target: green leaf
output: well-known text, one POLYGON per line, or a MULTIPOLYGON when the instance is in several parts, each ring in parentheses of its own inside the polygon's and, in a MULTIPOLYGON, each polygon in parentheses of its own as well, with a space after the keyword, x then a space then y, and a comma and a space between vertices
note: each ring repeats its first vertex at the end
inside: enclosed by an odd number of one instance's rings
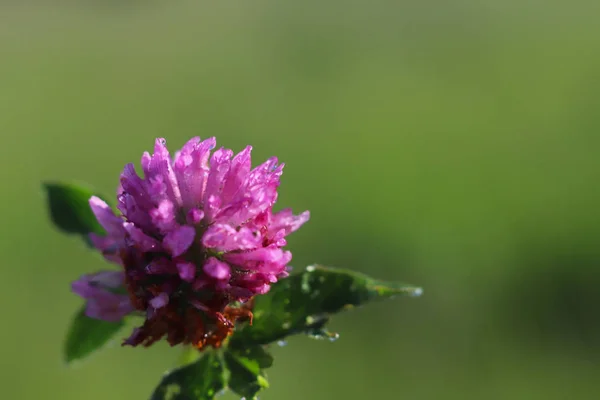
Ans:
POLYGON ((272 357, 260 344, 242 349, 229 348, 225 350, 224 359, 229 372, 228 387, 235 393, 242 396, 248 400, 256 398, 256 394, 261 390, 270 387, 263 370, 270 367, 274 361, 272 357))
POLYGON ((225 385, 225 372, 223 364, 217 353, 212 351, 205 354, 202 358, 195 362, 174 370, 165 375, 158 386, 153 393, 150 400, 211 400, 215 398, 220 391, 224 389, 225 385))
POLYGON ((101 348, 110 341, 113 337, 124 325, 124 321, 115 322, 111 322, 90 318, 85 315, 85 307, 83 307, 76 315, 71 324, 65 345, 64 352, 64 360, 68 363, 85 358, 95 351, 101 348))
POLYGON ((333 340, 337 338, 337 334, 328 332, 324 327, 330 315, 374 300, 392 297, 398 295, 419 296, 423 289, 413 286, 376 280, 360 273, 316 265, 307 267, 304 271, 275 283, 267 294, 256 297, 253 312, 254 317, 252 325, 244 325, 233 334, 230 345, 239 349, 254 344, 267 344, 281 340, 290 335, 300 333, 307 333, 316 337, 333 340))
POLYGON ((87 242, 87 234, 91 232, 99 234, 105 234, 103 229, 96 219, 89 205, 89 200, 95 193, 91 190, 74 184, 56 183, 45 183, 43 185, 47 194, 47 201, 49 213, 52 221, 62 231, 69 234, 75 234, 84 235, 87 242))

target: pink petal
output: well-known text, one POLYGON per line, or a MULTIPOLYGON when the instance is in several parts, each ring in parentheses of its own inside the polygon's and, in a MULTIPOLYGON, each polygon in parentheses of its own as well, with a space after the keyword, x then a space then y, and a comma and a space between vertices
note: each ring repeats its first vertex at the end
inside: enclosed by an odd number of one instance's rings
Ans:
POLYGON ((132 163, 127 163, 124 168, 120 178, 120 183, 122 187, 123 193, 126 193, 133 197, 139 206, 144 209, 148 209, 153 206, 146 190, 144 181, 139 177, 132 163))
POLYGON ((228 264, 224 263, 213 257, 212 257, 207 260, 208 261, 204 264, 203 269, 206 274, 211 277, 218 280, 228 280, 231 276, 231 270, 228 264))
POLYGON ((248 228, 244 227, 240 228, 239 231, 228 225, 222 224, 214 224, 209 227, 202 237, 202 242, 205 247, 210 248, 215 248, 220 251, 245 250, 253 249, 259 247, 261 244, 261 238, 258 232, 254 232, 248 228))
POLYGON ((244 193, 244 197, 233 202, 216 214, 215 219, 216 221, 229 224, 233 226, 237 226, 257 217, 272 207, 277 198, 277 191, 278 181, 268 182, 269 183, 255 185, 247 189, 244 193))
POLYGON ((86 309, 86 315, 92 318, 100 319, 110 321, 116 321, 120 320, 126 315, 132 312, 134 309, 130 302, 128 295, 124 294, 116 293, 115 290, 123 287, 124 279, 124 273, 120 271, 102 271, 97 273, 84 275, 77 280, 73 282, 71 286, 74 293, 87 300, 86 309))
POLYGON ((141 337, 142 332, 143 332, 141 328, 134 328, 131 335, 124 341, 124 344, 128 345, 135 346, 140 343, 141 337))
POLYGON ((149 301, 150 305, 155 309, 161 308, 167 305, 169 301, 169 297, 165 292, 161 293, 157 296, 153 298, 149 301))
POLYGON ((164 246, 174 258, 186 252, 193 242, 195 235, 195 228, 188 226, 182 226, 170 232, 164 237, 163 242, 164 246))
POLYGON ((272 215, 269 227, 269 235, 275 235, 279 230, 284 230, 285 235, 289 234, 295 231, 300 228, 303 224, 309 220, 310 216, 309 210, 297 215, 293 215, 292 210, 288 208, 280 211, 272 215))
POLYGON ((80 278, 72 283, 72 290, 77 294, 84 298, 90 298, 95 296, 99 291, 104 293, 108 289, 115 289, 123 286, 125 277, 123 271, 100 271, 96 273, 82 275, 80 278))
MULTIPOLYGON (((233 154, 232 150, 221 148, 214 152, 210 160, 210 168, 203 197, 204 202, 207 202, 212 196, 220 198, 224 182, 225 177, 229 170, 230 166, 230 160, 233 154)), ((212 210, 205 210, 208 220, 211 221, 213 217, 212 210)))
POLYGON ((247 252, 239 253, 229 253, 225 254, 225 260, 232 264, 241 266, 245 269, 253 270, 268 273, 279 273, 285 270, 285 266, 291 261, 291 253, 288 251, 284 251, 276 247, 268 247, 264 248, 261 248, 247 252))
POLYGON ((89 204, 91 209, 99 223, 106 231, 108 235, 121 236, 123 235, 123 219, 117 217, 109 206, 101 199, 93 195, 89 200, 89 204))
POLYGON ((218 212, 219 208, 220 210, 221 202, 220 198, 216 195, 211 195, 204 203, 205 216, 208 223, 213 222, 214 217, 218 212))
POLYGON ((186 216, 186 222, 191 225, 195 225, 201 222, 204 217, 204 213, 203 211, 196 208, 192 208, 194 209, 189 210, 186 216))
POLYGON ((152 222, 160 231, 165 232, 173 229, 176 226, 174 205, 169 199, 165 199, 160 202, 158 206, 150 211, 150 215, 152 222))
POLYGON ((154 190, 151 191, 152 197, 155 201, 167 198, 177 205, 181 204, 181 196, 177 182, 177 179, 171 165, 171 159, 166 145, 166 141, 162 138, 157 138, 155 142, 154 153, 149 159, 146 155, 142 163, 144 171, 145 179, 154 190), (164 193, 160 192, 161 186, 156 186, 157 184, 164 185, 164 193))
POLYGON ((130 302, 128 297, 125 296, 121 297, 115 297, 110 301, 98 302, 91 300, 87 302, 85 313, 87 317, 113 322, 117 322, 121 320, 126 316, 134 311, 134 309, 130 302))
POLYGON ((105 259, 109 261, 117 264, 121 264, 121 258, 119 254, 119 249, 123 248, 125 244, 124 238, 117 238, 109 236, 102 236, 92 233, 91 232, 88 236, 94 247, 100 251, 103 255, 105 259))
POLYGON ((176 265, 179 275, 181 279, 188 282, 192 282, 194 280, 196 273, 196 265, 190 262, 180 262, 176 264, 176 265))
POLYGON ((235 156, 231 162, 231 165, 224 180, 224 184, 221 197, 223 204, 227 204, 235 197, 236 193, 244 190, 244 185, 251 168, 251 153, 252 147, 248 145, 246 148, 235 156))
POLYGON ((161 246, 159 242, 155 239, 147 235, 140 229, 136 227, 133 223, 128 222, 124 223, 124 227, 132 241, 136 244, 139 249, 144 252, 159 251, 161 246))
POLYGON ((186 208, 192 208, 202 203, 204 190, 209 172, 208 159, 210 155, 210 151, 215 147, 216 141, 214 137, 205 140, 200 143, 200 138, 196 137, 187 142, 184 146, 181 151, 176 154, 173 167, 179 186, 182 199, 182 205, 186 208))
POLYGON ((244 275, 234 283, 236 288, 242 288, 251 291, 252 295, 257 294, 264 294, 268 292, 270 288, 269 279, 263 274, 258 273, 252 274, 244 275))

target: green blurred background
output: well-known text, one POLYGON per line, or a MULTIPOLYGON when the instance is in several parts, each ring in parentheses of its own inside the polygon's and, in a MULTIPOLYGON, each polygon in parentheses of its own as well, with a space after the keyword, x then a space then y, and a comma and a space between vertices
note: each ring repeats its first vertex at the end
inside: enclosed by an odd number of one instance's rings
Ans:
POLYGON ((41 180, 77 180, 91 183, 104 193, 114 193, 123 164, 138 159, 162 135, 173 150, 192 136, 217 136, 218 144, 238 150, 252 143, 255 164, 274 154, 287 163, 278 205, 312 212, 312 221, 289 239, 296 267, 316 262, 363 271, 381 278, 424 285, 425 296, 375 304, 336 317, 331 327, 342 335, 334 344, 297 336, 285 347, 275 348, 276 364, 269 372, 272 386, 260 399, 600 399, 600 62, 600 7, 593 1, 474 0, 366 1, 349 0, 284 2, 272 0, 192 1, 70 1, 36 3, 2 2, 0 10, 0 170, 2 178, 2 316, 0 340, 2 399, 144 399, 180 353, 163 344, 146 350, 114 347, 71 369, 60 358, 68 322, 81 302, 68 290, 71 279, 106 266, 97 255, 87 252, 77 239, 59 235, 49 223, 40 186, 41 180))

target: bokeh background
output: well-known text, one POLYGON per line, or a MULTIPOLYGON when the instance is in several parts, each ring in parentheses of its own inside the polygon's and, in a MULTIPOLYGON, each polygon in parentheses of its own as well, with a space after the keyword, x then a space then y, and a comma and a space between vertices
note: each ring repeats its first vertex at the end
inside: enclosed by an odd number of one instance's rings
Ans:
POLYGON ((600 399, 600 83, 600 9, 594 1, 477 0, 377 1, 340 0, 120 1, 1 2, 0 4, 0 128, 2 316, 0 334, 2 399, 145 399, 180 353, 162 344, 145 351, 114 346, 71 369, 64 366, 60 354, 69 319, 81 303, 68 289, 71 279, 106 266, 100 257, 85 250, 77 239, 59 235, 48 221, 40 181, 69 180, 88 182, 104 193, 114 193, 121 168, 152 147, 154 137, 163 136, 174 149, 193 136, 217 136, 219 144, 238 150, 252 143, 255 164, 274 154, 287 163, 278 204, 312 212, 312 220, 289 239, 296 266, 319 263, 359 270, 381 278, 423 285, 425 296, 374 304, 334 318, 332 328, 342 335, 334 344, 296 336, 284 347, 274 349, 277 364, 268 372, 272 386, 260 399, 600 399))

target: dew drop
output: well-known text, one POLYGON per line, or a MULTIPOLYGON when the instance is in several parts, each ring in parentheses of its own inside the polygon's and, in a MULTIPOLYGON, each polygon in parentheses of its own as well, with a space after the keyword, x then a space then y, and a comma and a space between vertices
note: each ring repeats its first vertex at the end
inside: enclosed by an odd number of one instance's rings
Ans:
POLYGON ((166 139, 162 138, 161 138, 158 140, 160 145, 165 146, 166 144, 166 139))
POLYGON ((283 347, 287 345, 288 344, 287 341, 283 340, 279 340, 278 342, 277 340, 277 344, 279 347, 283 347))
POLYGON ((177 398, 181 392, 181 388, 179 385, 175 384, 171 384, 166 387, 165 394, 165 399, 169 400, 173 400, 177 398))
POLYGON ((411 292, 411 296, 414 297, 418 297, 422 295, 423 293, 423 289, 419 287, 420 288, 416 288, 411 292))
POLYGON ((313 265, 309 266, 307 266, 306 269, 307 272, 311 272, 315 271, 316 267, 313 265))
POLYGON ((307 336, 312 339, 321 339, 321 336, 317 334, 309 332, 308 334, 307 332, 307 336))
POLYGON ((303 274, 305 275, 302 275, 301 287, 301 291, 304 293, 309 293, 311 288, 310 287, 310 276, 307 274, 303 274))
POLYGON ((314 330, 310 330, 306 332, 309 338, 317 340, 329 340, 330 342, 334 342, 339 339, 339 334, 335 332, 330 332, 326 330, 322 329, 318 329, 314 330))

